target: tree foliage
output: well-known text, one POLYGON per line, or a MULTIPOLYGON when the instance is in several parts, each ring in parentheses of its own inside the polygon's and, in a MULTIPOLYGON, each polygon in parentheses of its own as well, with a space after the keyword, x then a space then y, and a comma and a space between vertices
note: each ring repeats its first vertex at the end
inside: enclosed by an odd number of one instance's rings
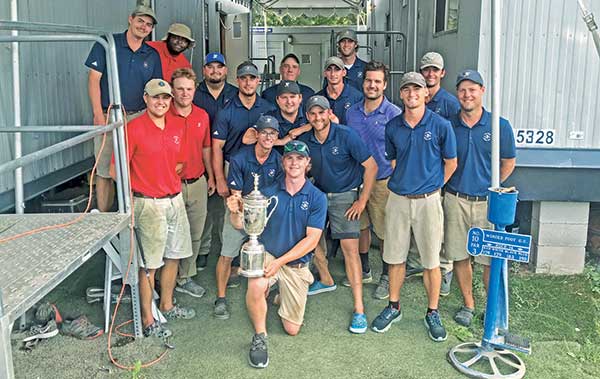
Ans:
POLYGON ((277 26, 324 26, 347 25, 356 25, 357 19, 357 15, 353 13, 349 13, 345 15, 338 15, 336 12, 328 16, 323 15, 309 16, 305 14, 294 16, 287 13, 280 15, 270 9, 263 13, 262 9, 256 6, 253 10, 253 22, 254 26, 264 26, 265 22, 265 14, 268 27, 277 26))

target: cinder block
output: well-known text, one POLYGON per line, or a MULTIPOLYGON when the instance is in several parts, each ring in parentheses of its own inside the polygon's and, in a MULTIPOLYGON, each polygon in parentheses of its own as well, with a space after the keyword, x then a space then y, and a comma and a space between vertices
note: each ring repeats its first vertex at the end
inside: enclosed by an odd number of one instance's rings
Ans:
POLYGON ((542 246, 532 243, 532 252, 533 256, 532 263, 533 268, 536 273, 542 273, 559 275, 574 274, 579 274, 583 272, 585 261, 585 247, 568 247, 542 246))
POLYGON ((587 224, 589 216, 589 202, 559 202, 544 201, 540 202, 534 202, 532 208, 532 220, 538 220, 544 223, 558 223, 565 224, 569 223, 582 224, 587 224))
POLYGON ((531 227, 531 235, 534 242, 541 246, 560 246, 585 247, 587 240, 588 224, 569 224, 543 223, 538 220, 533 220, 531 227))

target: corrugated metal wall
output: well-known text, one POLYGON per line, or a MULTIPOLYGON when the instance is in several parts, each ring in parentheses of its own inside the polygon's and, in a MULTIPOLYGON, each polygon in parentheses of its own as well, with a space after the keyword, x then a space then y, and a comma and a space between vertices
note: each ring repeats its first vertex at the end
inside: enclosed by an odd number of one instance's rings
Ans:
MULTIPOLYGON (((508 0, 502 2, 503 33, 502 38, 502 114, 509 118, 516 129, 555 129, 558 134, 554 148, 600 148, 600 59, 594 47, 592 37, 579 13, 577 1, 551 0, 508 0), (583 140, 569 139, 571 131, 583 131, 583 140)), ((486 77, 490 78, 490 1, 486 0, 482 8, 479 57, 479 68, 486 77)), ((584 0, 590 10, 600 19, 600 0, 584 0)), ((465 20, 460 20, 462 26, 465 20)))

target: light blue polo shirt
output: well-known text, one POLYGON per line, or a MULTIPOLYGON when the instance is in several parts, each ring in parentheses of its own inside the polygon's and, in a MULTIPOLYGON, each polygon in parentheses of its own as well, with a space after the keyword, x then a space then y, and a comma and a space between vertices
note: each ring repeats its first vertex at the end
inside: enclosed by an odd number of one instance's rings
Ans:
MULTIPOLYGON (((129 46, 126 39, 126 32, 113 34, 115 43, 119 79, 119 85, 122 103, 126 112, 137 112, 147 108, 143 98, 145 84, 150 80, 156 78, 162 79, 162 68, 160 58, 156 50, 145 43, 142 43, 141 47, 134 52, 129 46)), ((85 66, 98 72, 102 73, 100 82, 101 100, 102 108, 106 110, 110 102, 109 97, 107 67, 105 50, 103 46, 96 42, 93 46, 85 62, 85 66)))
MULTIPOLYGON (((456 170, 447 184, 447 188, 453 191, 473 196, 486 196, 491 183, 491 113, 484 109, 481 119, 471 128, 464 123, 458 114, 450 118, 456 136, 458 165, 456 170)), ((511 125, 506 119, 500 117, 500 159, 510 159, 516 157, 515 139, 511 125)))
POLYGON ((241 102, 238 95, 235 95, 221 111, 217 113, 214 127, 212 129, 212 138, 226 141, 223 148, 224 160, 229 161, 231 156, 237 152, 243 146, 242 142, 242 138, 247 129, 253 126, 260 116, 276 109, 273 105, 265 100, 257 96, 255 102, 249 110, 241 102))
POLYGON ((392 169, 390 162, 385 157, 385 125, 392 119, 402 113, 401 109, 390 102, 385 97, 379 107, 369 114, 365 113, 364 101, 351 106, 346 113, 347 125, 356 131, 365 143, 372 154, 378 166, 377 180, 381 180, 387 178, 391 175, 392 169))
POLYGON ((426 105, 426 107, 434 112, 447 119, 459 113, 460 109, 460 104, 457 98, 443 88, 440 88, 436 94, 426 105))
POLYGON ((277 151, 273 149, 264 163, 260 164, 256 158, 255 149, 255 145, 243 147, 231 157, 228 176, 228 188, 242 191, 242 196, 250 193, 254 188, 254 179, 253 174, 259 174, 259 189, 262 193, 262 189, 273 184, 284 176, 281 163, 281 156, 277 151))
POLYGON ((386 149, 385 153, 388 160, 396 160, 396 165, 388 183, 388 188, 398 195, 415 195, 429 193, 441 188, 444 183, 444 159, 457 158, 456 141, 452 127, 449 121, 427 109, 424 116, 414 129, 409 126, 404 119, 404 115, 400 115, 391 120, 386 126, 385 138, 386 149))
POLYGON ((335 100, 329 97, 329 96, 325 87, 315 95, 322 95, 328 100, 331 108, 333 112, 338 118, 340 124, 346 125, 346 112, 352 105, 363 101, 364 98, 362 93, 347 83, 345 83, 341 94, 335 100))
POLYGON ((331 122, 329 134, 323 145, 318 141, 313 132, 308 132, 301 135, 299 139, 307 144, 310 150, 311 166, 310 174, 314 177, 316 186, 325 193, 341 193, 359 187, 363 180, 364 167, 362 165, 371 155, 366 145, 356 131, 346 126, 331 122))
MULTIPOLYGON (((277 206, 267 224, 260 238, 268 253, 276 257, 284 255, 306 236, 306 228, 310 227, 324 230, 327 212, 327 200, 325 194, 307 180, 301 190, 292 196, 286 191, 284 179, 280 181, 267 188, 263 193, 267 196, 277 196, 278 201, 277 206)), ((296 260, 287 264, 305 263, 309 262, 313 251, 296 260)), ((271 211, 273 204, 267 210, 271 211)))

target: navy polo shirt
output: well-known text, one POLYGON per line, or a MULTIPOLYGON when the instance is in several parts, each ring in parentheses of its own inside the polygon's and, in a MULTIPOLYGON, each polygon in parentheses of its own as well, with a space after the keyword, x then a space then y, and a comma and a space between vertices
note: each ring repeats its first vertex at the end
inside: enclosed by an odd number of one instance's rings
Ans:
POLYGON ((283 177, 283 172, 281 162, 281 155, 273 149, 264 163, 260 164, 256 158, 255 149, 255 145, 243 147, 231 157, 228 176, 228 187, 233 190, 237 190, 242 191, 242 196, 250 193, 254 188, 254 174, 259 174, 259 190, 271 185, 283 177))
POLYGON ((364 99, 363 93, 359 91, 350 85, 345 81, 343 91, 337 99, 333 99, 329 97, 328 93, 326 88, 324 88, 315 95, 322 95, 328 100, 331 108, 333 112, 338 118, 340 124, 346 124, 346 112, 353 104, 358 103, 363 101, 364 99))
POLYGON ((362 184, 364 169, 362 165, 371 155, 366 145, 356 131, 346 126, 331 122, 329 134, 323 145, 318 141, 313 132, 308 132, 301 135, 299 139, 307 144, 310 150, 311 166, 310 174, 314 177, 316 186, 326 193, 342 193, 358 187, 362 184))
MULTIPOLYGON (((129 46, 126 39, 126 32, 113 34, 115 43, 119 80, 119 85, 122 103, 127 112, 136 112, 147 108, 143 99, 145 84, 150 80, 156 78, 162 79, 162 68, 159 56, 155 49, 144 43, 134 52, 129 46)), ((108 85, 108 80, 105 50, 103 46, 96 42, 93 46, 84 64, 89 68, 102 73, 100 82, 101 100, 102 108, 107 109, 110 103, 108 85)))
MULTIPOLYGON (((274 85, 262 91, 261 97, 268 101, 277 107, 276 96, 277 98, 277 89, 278 85, 274 85)), ((299 86, 302 97, 302 107, 310 97, 314 95, 315 91, 310 87, 300 83, 296 82, 299 86)))
MULTIPOLYGON (((282 139, 293 129, 297 128, 308 123, 303 110, 300 108, 296 117, 293 123, 284 118, 281 113, 279 109, 266 113, 271 116, 272 116, 278 120, 279 124, 279 138, 282 139)), ((274 146, 275 149, 283 155, 283 146, 274 146)))
POLYGON ((453 95, 447 91, 443 88, 440 88, 436 94, 426 105, 427 108, 445 118, 448 119, 452 116, 456 115, 460 110, 460 105, 458 99, 453 95))
POLYGON ((242 138, 247 129, 252 126, 258 119, 261 115, 276 109, 273 105, 265 100, 257 96, 255 102, 249 110, 241 102, 237 94, 217 115, 212 131, 212 138, 226 141, 223 148, 224 159, 228 161, 233 154, 240 150, 243 145, 242 138))
POLYGON ((214 125, 217 113, 227 105, 231 99, 237 96, 238 92, 238 88, 226 82, 222 90, 217 99, 215 99, 209 91, 206 82, 202 80, 195 93, 193 103, 197 106, 203 109, 208 113, 211 127, 214 125))
MULTIPOLYGON (((310 227, 324 230, 327 211, 327 200, 325 195, 311 183, 307 180, 301 190, 292 196, 286 191, 284 178, 263 191, 266 196, 277 196, 278 203, 260 238, 265 247, 267 252, 276 257, 280 257, 288 252, 300 241, 306 237, 306 228, 310 227)), ((287 264, 306 263, 310 261, 313 251, 304 256, 287 264)), ((268 210, 272 210, 273 203, 268 210)))
POLYGON ((385 153, 388 160, 396 160, 396 165, 388 183, 388 189, 399 195, 413 195, 429 193, 442 187, 444 183, 444 159, 451 159, 457 157, 455 136, 449 121, 431 111, 426 109, 424 116, 414 129, 409 126, 404 119, 404 115, 400 115, 391 120, 386 126, 385 139, 386 149, 385 153))
POLYGON ((363 93, 364 70, 367 63, 361 59, 357 57, 355 61, 351 68, 346 68, 347 72, 346 77, 349 84, 350 84, 360 92, 363 93))
MULTIPOLYGON (((486 196, 491 183, 491 113, 484 110, 481 119, 471 128, 464 123, 458 114, 450 119, 456 136, 458 165, 456 170, 447 184, 447 188, 453 191, 474 196, 486 196)), ((516 157, 515 139, 511 125, 506 119, 500 117, 500 159, 510 159, 516 157)))

